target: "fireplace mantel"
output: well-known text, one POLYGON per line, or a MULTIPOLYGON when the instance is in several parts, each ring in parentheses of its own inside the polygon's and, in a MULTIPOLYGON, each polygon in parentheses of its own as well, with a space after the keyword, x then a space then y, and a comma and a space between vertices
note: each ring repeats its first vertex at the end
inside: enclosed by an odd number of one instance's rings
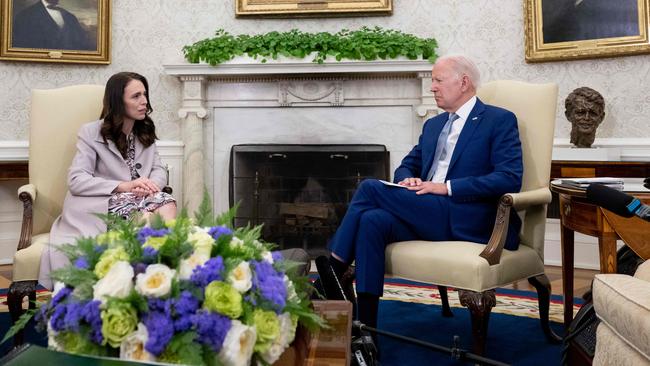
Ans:
MULTIPOLYGON (((306 113, 310 108, 333 107, 359 107, 373 115, 380 108, 410 108, 412 124, 408 132, 410 142, 415 143, 421 128, 421 123, 429 116, 438 113, 430 91, 432 64, 425 60, 335 61, 320 64, 312 62, 310 58, 300 60, 287 58, 268 59, 266 63, 243 57, 215 66, 183 62, 162 65, 166 74, 177 77, 181 82, 182 103, 178 112, 183 124, 184 157, 183 170, 183 189, 184 205, 192 212, 199 206, 205 186, 213 193, 215 202, 223 202, 220 191, 226 189, 216 179, 226 171, 223 160, 214 156, 217 149, 221 153, 228 146, 217 146, 213 139, 218 127, 223 129, 217 112, 228 111, 267 111, 271 108, 279 108, 308 107, 292 109, 293 113, 306 113)), ((246 120, 242 118, 237 127, 238 139, 247 132, 238 130, 247 128, 246 120)), ((330 112, 344 120, 350 109, 337 108, 338 112, 330 112)), ((269 121, 277 134, 276 127, 279 121, 269 121)), ((395 153, 403 153, 402 146, 395 153)), ((405 119, 401 117, 392 116, 393 119, 405 119)))
POLYGON ((286 76, 337 74, 343 75, 348 74, 368 74, 377 75, 386 74, 403 75, 423 73, 431 73, 432 64, 425 60, 404 60, 348 61, 331 61, 320 64, 312 62, 310 58, 297 60, 298 59, 281 58, 277 60, 269 59, 264 63, 248 58, 241 57, 228 62, 214 66, 205 63, 199 64, 171 64, 163 65, 164 69, 167 74, 180 77, 189 76, 201 76, 210 78, 236 76, 262 76, 281 75, 286 76))

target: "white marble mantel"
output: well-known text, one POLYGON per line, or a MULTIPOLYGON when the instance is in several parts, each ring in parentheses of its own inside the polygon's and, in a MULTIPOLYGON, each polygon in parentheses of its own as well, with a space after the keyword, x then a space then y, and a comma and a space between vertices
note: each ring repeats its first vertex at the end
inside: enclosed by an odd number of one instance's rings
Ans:
POLYGON ((247 58, 238 59, 215 66, 182 62, 163 65, 165 73, 177 77, 181 82, 182 105, 178 112, 183 124, 184 155, 183 172, 183 189, 184 205, 192 212, 199 206, 204 186, 212 193, 216 210, 227 209, 227 194, 228 152, 233 143, 350 143, 377 142, 394 146, 391 161, 400 158, 417 141, 423 121, 429 116, 437 113, 430 90, 431 76, 431 64, 424 60, 334 61, 320 64, 305 60, 285 59, 269 60, 265 63, 247 58), (329 126, 324 125, 322 120, 333 120, 329 126), (383 136, 376 134, 377 130, 385 131, 383 136))

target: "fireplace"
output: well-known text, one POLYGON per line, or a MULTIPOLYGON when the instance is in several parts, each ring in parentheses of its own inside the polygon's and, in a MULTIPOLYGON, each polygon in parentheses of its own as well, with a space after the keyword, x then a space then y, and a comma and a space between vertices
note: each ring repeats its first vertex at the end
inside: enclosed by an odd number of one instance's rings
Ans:
POLYGON ((366 178, 389 179, 389 153, 384 145, 368 144, 311 145, 279 144, 244 144, 233 146, 230 153, 229 196, 230 205, 239 203, 235 224, 238 228, 247 224, 256 225, 263 224, 262 237, 265 241, 278 243, 282 249, 301 247, 314 257, 325 253, 327 243, 336 230, 359 183, 366 178))

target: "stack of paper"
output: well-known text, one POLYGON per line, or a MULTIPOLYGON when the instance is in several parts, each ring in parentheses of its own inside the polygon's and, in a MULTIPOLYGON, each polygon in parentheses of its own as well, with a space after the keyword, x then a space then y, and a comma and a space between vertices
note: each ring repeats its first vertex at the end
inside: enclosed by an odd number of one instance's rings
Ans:
POLYGON ((596 177, 592 178, 565 178, 561 179, 562 184, 576 187, 577 188, 586 189, 589 185, 593 183, 597 183, 602 184, 608 187, 619 190, 623 190, 624 186, 624 181, 622 178, 604 177, 596 177))

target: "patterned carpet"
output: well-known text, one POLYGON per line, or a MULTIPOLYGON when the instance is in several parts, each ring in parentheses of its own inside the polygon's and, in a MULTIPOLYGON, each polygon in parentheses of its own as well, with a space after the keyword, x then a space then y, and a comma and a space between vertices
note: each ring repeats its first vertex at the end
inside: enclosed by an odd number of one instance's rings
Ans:
MULTIPOLYGON (((391 278, 385 280, 384 296, 381 300, 408 302, 426 304, 441 305, 440 295, 436 286, 426 284, 412 281, 391 278)), ((539 318, 538 313, 538 304, 536 292, 523 291, 506 289, 496 289, 496 298, 497 304, 492 310, 493 313, 497 313, 534 318, 539 318)), ((563 305, 561 296, 553 295, 551 298, 551 302, 549 314, 551 321, 561 323, 563 318, 563 305)), ((458 292, 448 288, 448 299, 451 308, 462 308, 458 296, 458 292)), ((580 299, 574 299, 574 315, 580 309, 582 302, 580 299)))

